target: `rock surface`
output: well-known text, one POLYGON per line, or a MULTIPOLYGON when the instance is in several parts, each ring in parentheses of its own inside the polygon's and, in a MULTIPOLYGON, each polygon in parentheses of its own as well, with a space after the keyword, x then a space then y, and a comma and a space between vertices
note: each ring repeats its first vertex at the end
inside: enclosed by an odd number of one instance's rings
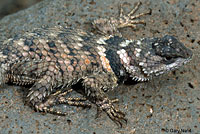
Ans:
MULTIPOLYGON (((194 54, 193 59, 190 63, 176 71, 155 79, 151 82, 134 84, 130 82, 120 86, 115 91, 108 93, 114 98, 119 98, 119 107, 126 113, 129 120, 125 128, 119 128, 108 118, 106 114, 102 113, 100 118, 95 119, 96 107, 94 106, 90 109, 84 109, 73 107, 61 107, 69 112, 68 116, 64 117, 48 114, 44 115, 40 113, 36 112, 23 102, 23 92, 21 87, 13 86, 6 86, 1 88, 0 93, 0 133, 57 133, 80 134, 84 133, 103 134, 119 134, 117 133, 138 134, 149 133, 156 134, 165 133, 182 129, 186 130, 190 130, 195 134, 200 133, 200 96, 200 81, 200 68, 200 57, 199 53, 200 49, 200 1, 196 0, 183 0, 179 1, 173 0, 166 1, 156 0, 152 0, 148 1, 142 0, 143 4, 138 13, 152 8, 152 14, 143 18, 147 22, 146 26, 138 25, 137 29, 126 28, 122 30, 123 35, 128 38, 136 39, 144 37, 156 37, 168 34, 176 36, 181 41, 189 48, 191 48, 194 54)), ((101 0, 89 0, 87 1, 73 0, 68 1, 64 0, 45 0, 27 9, 5 17, 0 20, 0 44, 5 40, 18 34, 22 34, 27 31, 31 31, 32 29, 44 26, 52 27, 58 25, 66 25, 91 31, 90 24, 91 20, 101 17, 117 16, 119 0, 111 0, 107 1, 101 0)), ((124 7, 127 13, 134 5, 135 0, 126 0, 124 7)))
POLYGON ((0 19, 5 16, 9 14, 11 14, 23 9, 24 9, 42 0, 1 0, 0 3, 0 19))

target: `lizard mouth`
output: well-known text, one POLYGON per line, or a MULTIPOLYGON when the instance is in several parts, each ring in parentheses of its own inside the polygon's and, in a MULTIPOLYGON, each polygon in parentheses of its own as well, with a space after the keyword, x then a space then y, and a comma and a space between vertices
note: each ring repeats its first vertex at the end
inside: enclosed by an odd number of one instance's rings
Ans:
POLYGON ((174 63, 172 63, 166 66, 166 67, 170 69, 167 69, 170 71, 175 69, 187 63, 192 59, 188 58, 190 59, 177 58, 174 63))
POLYGON ((157 76, 162 74, 167 73, 171 71, 175 70, 180 67, 187 63, 191 60, 191 57, 186 59, 181 57, 177 58, 167 59, 168 61, 168 63, 162 64, 161 65, 154 68, 153 67, 151 71, 147 71, 144 69, 142 70, 143 74, 144 75, 132 76, 132 78, 133 80, 138 81, 147 81, 151 79, 152 79, 153 76, 157 76))
POLYGON ((173 59, 173 62, 169 64, 165 64, 167 65, 161 67, 158 69, 154 70, 154 74, 157 76, 163 74, 164 73, 168 73, 166 72, 172 71, 182 66, 187 63, 192 59, 190 58, 186 59, 182 58, 175 58, 177 59, 173 59))

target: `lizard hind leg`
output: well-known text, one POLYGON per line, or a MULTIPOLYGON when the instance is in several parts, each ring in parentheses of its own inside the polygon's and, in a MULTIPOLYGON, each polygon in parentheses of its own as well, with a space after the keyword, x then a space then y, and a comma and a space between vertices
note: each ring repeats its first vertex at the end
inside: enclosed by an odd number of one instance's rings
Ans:
POLYGON ((73 89, 69 89, 63 92, 62 88, 61 90, 59 90, 49 96, 45 101, 38 103, 37 102, 34 106, 37 111, 53 114, 62 116, 67 115, 67 113, 56 109, 52 107, 60 104, 65 104, 71 106, 86 107, 90 108, 91 106, 92 105, 83 101, 86 101, 87 99, 83 97, 84 98, 73 97, 75 98, 70 97, 66 98, 65 96, 71 92, 73 91, 73 89))

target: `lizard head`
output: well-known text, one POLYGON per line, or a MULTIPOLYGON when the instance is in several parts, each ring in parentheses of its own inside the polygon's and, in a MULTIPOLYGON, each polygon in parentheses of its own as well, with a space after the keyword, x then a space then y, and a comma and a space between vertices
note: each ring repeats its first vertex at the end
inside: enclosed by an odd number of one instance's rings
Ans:
POLYGON ((161 38, 145 38, 140 40, 134 41, 131 42, 126 50, 127 54, 126 54, 129 60, 129 61, 125 63, 125 62, 122 63, 127 71, 133 79, 140 81, 144 81, 147 80, 153 76, 155 76, 174 70, 179 67, 190 61, 192 57, 192 53, 190 49, 186 48, 183 44, 174 37, 172 36, 167 35, 161 38))
POLYGON ((167 35, 160 39, 156 39, 155 42, 152 43, 152 49, 154 50, 155 54, 155 55, 159 56, 163 59, 163 63, 168 65, 177 61, 188 61, 188 59, 191 59, 192 55, 192 53, 190 49, 186 48, 183 44, 184 43, 179 42, 176 38, 172 36, 167 35))
POLYGON ((184 46, 183 44, 174 37, 172 36, 167 35, 162 38, 160 38, 144 39, 142 44, 145 50, 141 54, 143 53, 144 58, 143 61, 138 63, 141 68, 144 75, 145 76, 150 77, 148 76, 157 75, 155 76, 174 70, 179 67, 191 60, 192 56, 192 51, 184 46), (145 51, 148 50, 148 52, 145 51), (145 61, 147 62, 142 62, 145 61))

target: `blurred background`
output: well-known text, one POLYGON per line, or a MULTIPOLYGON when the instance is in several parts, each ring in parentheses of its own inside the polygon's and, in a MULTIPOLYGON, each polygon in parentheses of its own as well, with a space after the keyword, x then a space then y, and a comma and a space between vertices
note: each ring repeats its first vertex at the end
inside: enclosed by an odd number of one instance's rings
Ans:
POLYGON ((43 0, 0 0, 0 19, 1 19, 5 16, 16 12, 29 7, 32 5, 37 3, 38 2, 42 1, 43 0))

